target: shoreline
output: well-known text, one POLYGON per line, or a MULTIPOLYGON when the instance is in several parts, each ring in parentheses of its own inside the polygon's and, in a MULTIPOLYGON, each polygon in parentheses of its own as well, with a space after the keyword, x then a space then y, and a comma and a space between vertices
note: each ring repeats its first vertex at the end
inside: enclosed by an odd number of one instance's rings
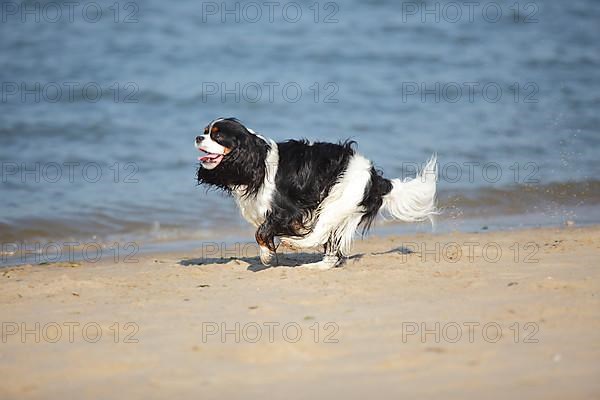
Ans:
MULTIPOLYGON (((285 267, 263 268, 252 251, 230 257, 204 256, 192 251, 140 255, 137 263, 107 262, 6 267, 0 273, 4 285, 0 295, 2 327, 0 398, 57 398, 85 392, 87 398, 104 398, 117 391, 131 398, 154 398, 162 391, 181 396, 197 395, 201 390, 203 398, 243 397, 256 398, 269 394, 300 398, 310 396, 363 397, 374 392, 386 397, 405 395, 432 398, 444 392, 460 398, 484 395, 497 399, 512 396, 536 398, 588 398, 600 395, 600 321, 597 317, 600 304, 600 225, 585 227, 546 228, 497 232, 425 234, 370 238, 356 243, 353 255, 343 267, 322 271, 285 267)), ((280 257, 281 264, 288 265, 313 259, 316 255, 290 253, 280 257)))
MULTIPOLYGON (((179 231, 175 234, 162 232, 158 238, 145 234, 115 236, 111 238, 97 239, 98 238, 84 239, 28 240, 16 242, 0 243, 0 271, 13 266, 34 265, 45 265, 61 262, 79 263, 89 261, 94 263, 110 259, 117 261, 126 257, 137 259, 138 255, 147 255, 167 253, 196 251, 204 246, 212 246, 217 243, 226 255, 228 247, 240 246, 256 246, 253 229, 245 223, 236 228, 231 228, 217 232, 217 238, 205 231, 179 231)), ((528 214, 526 215, 508 215, 501 217, 456 219, 448 218, 438 219, 433 227, 429 222, 409 224, 383 220, 379 218, 372 230, 363 238, 357 236, 355 243, 373 238, 380 238, 426 234, 439 235, 461 233, 500 232, 509 232, 532 229, 548 229, 568 227, 587 227, 600 226, 600 222, 594 219, 584 222, 580 219, 576 222, 559 215, 553 218, 543 214, 528 214), (546 223, 540 223, 543 218, 546 223)))

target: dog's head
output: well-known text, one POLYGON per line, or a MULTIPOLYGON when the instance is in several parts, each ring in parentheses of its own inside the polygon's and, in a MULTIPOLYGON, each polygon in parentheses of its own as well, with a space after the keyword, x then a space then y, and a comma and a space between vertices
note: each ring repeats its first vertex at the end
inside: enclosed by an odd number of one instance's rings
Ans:
POLYGON ((209 123, 204 129, 203 134, 196 137, 195 146, 198 150, 207 154, 198 158, 200 165, 197 176, 199 183, 207 183, 229 191, 234 186, 247 186, 246 192, 255 192, 262 183, 265 173, 265 161, 270 144, 263 138, 244 126, 241 122, 234 118, 219 118, 209 123))
POLYGON ((240 144, 244 142, 249 133, 245 127, 237 120, 230 118, 226 119, 220 118, 213 121, 206 126, 202 135, 196 136, 195 145, 198 150, 207 154, 198 158, 201 164, 202 168, 209 170, 215 169, 232 150, 240 147, 240 144))

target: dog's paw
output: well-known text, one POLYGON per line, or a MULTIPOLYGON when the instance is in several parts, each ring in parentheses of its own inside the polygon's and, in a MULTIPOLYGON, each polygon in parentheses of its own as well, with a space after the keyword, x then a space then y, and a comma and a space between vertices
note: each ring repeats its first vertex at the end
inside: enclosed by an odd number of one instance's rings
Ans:
POLYGON ((322 261, 310 263, 302 264, 297 267, 302 268, 320 270, 327 270, 341 265, 342 261, 339 257, 335 256, 326 255, 322 261))
POLYGON ((265 266, 272 266, 273 264, 273 260, 275 257, 275 253, 264 247, 260 247, 260 257, 261 263, 265 266))
POLYGON ((297 268, 309 269, 318 270, 327 270, 332 268, 336 265, 329 263, 327 263, 323 261, 318 261, 320 262, 309 263, 298 265, 297 268))

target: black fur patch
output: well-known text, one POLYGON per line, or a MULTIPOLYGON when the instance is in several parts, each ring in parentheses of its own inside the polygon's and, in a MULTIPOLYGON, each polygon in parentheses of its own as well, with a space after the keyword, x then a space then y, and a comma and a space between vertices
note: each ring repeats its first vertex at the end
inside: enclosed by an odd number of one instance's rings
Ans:
POLYGON ((383 177, 381 172, 372 167, 371 170, 371 177, 370 184, 365 189, 365 194, 363 200, 360 204, 361 206, 365 207, 365 213, 361 219, 359 226, 361 226, 363 236, 369 230, 378 212, 382 205, 384 196, 391 192, 392 188, 392 184, 391 181, 383 177))
POLYGON ((350 141, 337 144, 317 142, 311 145, 305 140, 290 140, 278 144, 279 152, 279 161, 276 179, 276 191, 273 198, 272 207, 262 228, 260 237, 268 244, 274 248, 274 237, 288 236, 302 237, 309 233, 313 227, 310 223, 313 215, 347 166, 354 151, 352 147, 355 143, 350 141))

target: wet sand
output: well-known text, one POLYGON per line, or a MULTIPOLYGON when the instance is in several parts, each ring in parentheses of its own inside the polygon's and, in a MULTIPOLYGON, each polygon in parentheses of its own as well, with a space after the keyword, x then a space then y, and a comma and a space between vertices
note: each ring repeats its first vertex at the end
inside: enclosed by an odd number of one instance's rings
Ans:
MULTIPOLYGON (((93 398, 159 398, 190 397, 206 399, 283 397, 288 398, 398 398, 403 395, 412 398, 599 398, 600 390, 600 227, 567 227, 517 231, 377 237, 357 242, 353 257, 341 268, 319 271, 287 267, 261 268, 251 246, 221 259, 203 251, 136 256, 137 262, 66 263, 49 265, 12 267, 0 270, 0 318, 2 322, 2 341, 0 345, 0 399, 93 398)), ((288 265, 315 258, 309 254, 280 255, 280 263, 288 265)))

